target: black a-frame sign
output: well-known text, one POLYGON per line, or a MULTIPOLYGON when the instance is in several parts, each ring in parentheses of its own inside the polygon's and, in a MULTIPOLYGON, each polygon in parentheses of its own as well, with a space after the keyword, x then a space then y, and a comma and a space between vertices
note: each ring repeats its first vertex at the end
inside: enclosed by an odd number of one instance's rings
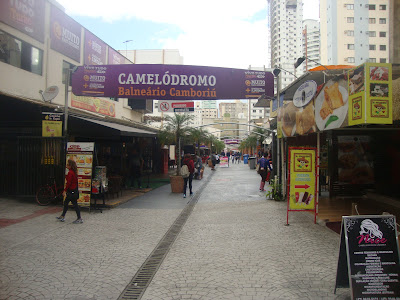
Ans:
POLYGON ((400 272, 398 238, 395 217, 391 215, 383 215, 381 216, 350 216, 342 218, 342 222, 339 255, 335 288, 335 294, 337 288, 351 288, 351 299, 356 300, 371 300, 375 299, 384 300, 400 300, 400 272))

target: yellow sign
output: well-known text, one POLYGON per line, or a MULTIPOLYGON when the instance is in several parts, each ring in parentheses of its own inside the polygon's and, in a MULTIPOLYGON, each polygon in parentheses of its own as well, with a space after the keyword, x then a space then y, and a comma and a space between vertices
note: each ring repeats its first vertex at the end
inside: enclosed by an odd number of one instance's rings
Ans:
POLYGON ((289 148, 290 162, 290 174, 289 209, 292 210, 314 210, 315 206, 316 178, 316 170, 315 149, 289 148))
POLYGON ((61 137, 62 135, 62 121, 49 121, 43 120, 42 123, 42 136, 45 137, 61 137))
POLYGON ((368 123, 371 124, 392 124, 393 120, 392 111, 392 65, 388 64, 366 63, 348 72, 348 80, 349 102, 348 121, 350 126, 355 125, 368 123))

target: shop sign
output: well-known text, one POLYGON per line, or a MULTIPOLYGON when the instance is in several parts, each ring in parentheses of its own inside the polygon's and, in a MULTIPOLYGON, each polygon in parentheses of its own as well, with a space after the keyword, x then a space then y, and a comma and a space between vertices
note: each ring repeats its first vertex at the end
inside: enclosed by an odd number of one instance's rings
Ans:
POLYGON ((52 5, 51 7, 50 26, 50 48, 80 63, 81 34, 81 25, 75 21, 70 17, 56 7, 52 5))
POLYGON ((240 142, 240 140, 238 139, 226 139, 225 138, 224 143, 228 145, 233 144, 239 144, 240 142))
POLYGON ((337 288, 351 288, 351 299, 379 300, 388 299, 400 299, 400 272, 398 239, 396 218, 392 215, 364 216, 363 215, 342 217, 342 223, 339 254, 335 288, 335 294, 337 288))
POLYGON ((107 101, 109 100, 94 97, 90 97, 78 96, 71 94, 71 106, 73 107, 82 109, 93 112, 112 117, 115 117, 115 105, 113 101, 107 101))
POLYGON ((109 47, 108 48, 108 64, 112 65, 117 64, 123 64, 128 63, 125 57, 118 52, 113 49, 109 47))
POLYGON ((42 136, 45 137, 61 137, 62 135, 63 114, 61 113, 52 113, 42 112, 42 136))
POLYGON ((348 121, 349 125, 368 124, 393 124, 392 105, 392 64, 367 63, 349 71, 348 72, 348 85, 349 99, 350 103, 348 109, 348 121))
POLYGON ((126 65, 80 66, 72 75, 72 90, 75 95, 121 98, 140 99, 177 100, 204 100, 227 99, 255 99, 263 95, 273 97, 274 78, 271 72, 212 67, 179 65, 133 64, 126 65))
POLYGON ((45 0, 25 1, 18 1, 2 0, 0 3, 0 21, 24 33, 40 42, 44 43, 45 7, 45 0))
POLYGON ((85 29, 85 35, 84 58, 84 64, 91 65, 103 65, 107 64, 106 59, 107 58, 106 53, 107 46, 104 42, 89 31, 85 29))
POLYGON ((219 157, 220 161, 220 167, 229 167, 229 158, 226 156, 221 156, 219 157))
POLYGON ((159 101, 158 111, 161 112, 194 112, 194 101, 182 101, 162 100, 164 101, 159 101))
MULTIPOLYGON (((76 142, 68 142, 67 147, 66 163, 70 158, 76 162, 78 170, 78 183, 79 195, 78 204, 86 206, 90 206, 91 193, 92 183, 92 167, 93 163, 94 143, 84 142, 80 143, 76 142)), ((66 174, 68 173, 68 169, 66 169, 66 174)))
POLYGON ((302 107, 308 104, 313 98, 317 90, 317 86, 316 82, 312 80, 308 80, 301 85, 300 86, 296 91, 293 98, 293 102, 296 107, 302 107))
POLYGON ((300 211, 311 210, 316 212, 316 180, 317 176, 316 153, 316 148, 296 147, 289 147, 289 166, 288 189, 288 210, 287 214, 291 211, 300 211))

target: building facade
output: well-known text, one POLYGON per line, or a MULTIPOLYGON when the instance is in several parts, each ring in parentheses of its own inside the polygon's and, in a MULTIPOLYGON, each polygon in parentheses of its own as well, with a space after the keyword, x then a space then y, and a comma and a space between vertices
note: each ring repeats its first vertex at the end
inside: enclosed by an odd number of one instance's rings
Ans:
POLYGON ((269 4, 271 33, 271 68, 275 68, 277 67, 282 69, 280 76, 281 88, 287 87, 295 78, 294 75, 299 76, 303 73, 301 69, 297 71, 294 67, 294 64, 298 58, 305 55, 303 47, 303 4, 302 0, 268 0, 269 4))
POLYGON ((357 0, 353 1, 343 0, 325 0, 320 2, 321 38, 321 63, 324 65, 333 65, 350 64, 359 65, 365 62, 389 63, 390 49, 389 41, 390 33, 390 0, 384 0, 375 1, 365 0, 357 0))
POLYGON ((126 163, 130 146, 139 147, 147 161, 146 167, 153 170, 157 163, 154 159, 154 141, 157 131, 144 125, 142 121, 146 106, 146 100, 135 103, 135 109, 128 99, 84 97, 72 95, 69 75, 76 66, 89 65, 128 64, 131 62, 105 42, 66 14, 62 6, 55 1, 49 0, 37 0, 35 1, 0 1, 0 169, 9 170, 0 176, 0 194, 35 195, 38 185, 46 183, 49 177, 57 177, 58 183, 63 182, 65 162, 65 142, 70 141, 86 141, 95 142, 98 160, 102 166, 107 166, 107 172, 123 176, 127 174, 126 163), (43 118, 56 113, 64 113, 62 130, 51 129, 48 134, 43 132, 43 118))
POLYGON ((320 45, 321 41, 320 36, 320 23, 316 20, 308 19, 303 21, 303 47, 305 50, 304 54, 307 58, 302 65, 303 72, 318 66, 321 64, 320 53, 320 45))

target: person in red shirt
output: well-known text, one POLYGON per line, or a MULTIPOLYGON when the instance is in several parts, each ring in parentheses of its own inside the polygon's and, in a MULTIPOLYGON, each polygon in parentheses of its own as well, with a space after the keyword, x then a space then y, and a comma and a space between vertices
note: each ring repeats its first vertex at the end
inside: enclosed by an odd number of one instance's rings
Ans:
POLYGON ((77 173, 77 166, 74 160, 69 159, 67 163, 68 173, 66 176, 66 184, 65 188, 63 192, 64 199, 64 207, 61 216, 55 217, 62 222, 64 222, 66 213, 68 209, 69 202, 72 202, 77 215, 77 219, 72 223, 83 223, 80 213, 80 209, 77 201, 79 198, 78 182, 77 173))
POLYGON ((188 167, 189 171, 190 172, 189 177, 184 178, 184 184, 183 197, 186 198, 186 191, 188 182, 189 182, 189 186, 190 196, 194 195, 193 194, 192 189, 192 182, 195 170, 194 163, 189 153, 185 154, 183 164, 184 165, 185 163, 188 167))

